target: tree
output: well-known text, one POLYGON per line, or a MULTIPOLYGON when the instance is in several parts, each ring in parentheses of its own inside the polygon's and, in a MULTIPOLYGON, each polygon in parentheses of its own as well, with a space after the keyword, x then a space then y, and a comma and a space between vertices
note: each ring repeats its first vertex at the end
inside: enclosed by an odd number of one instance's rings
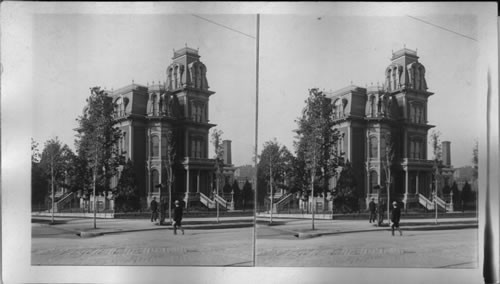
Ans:
POLYGON ((265 196, 271 194, 271 187, 276 187, 276 185, 281 185, 285 184, 286 173, 290 170, 291 165, 290 158, 291 154, 285 146, 281 146, 275 138, 274 140, 265 142, 263 146, 263 149, 259 157, 258 172, 257 174, 258 178, 258 187, 259 191, 258 194, 259 202, 263 202, 265 196))
POLYGON ((226 179, 224 183, 223 189, 223 193, 226 194, 230 194, 232 190, 232 185, 229 184, 229 180, 226 179))
POLYGON ((438 162, 442 160, 442 151, 440 139, 441 134, 439 131, 435 130, 433 130, 430 135, 430 140, 431 148, 433 152, 433 158, 435 162, 438 162))
POLYGON ((435 185, 434 192, 437 196, 439 190, 438 187, 438 182, 440 174, 440 170, 439 168, 442 162, 442 151, 440 141, 440 137, 441 133, 439 131, 433 130, 430 135, 430 138, 431 148, 433 152, 434 162, 434 183, 435 185))
POLYGON ((41 156, 38 147, 39 147, 39 143, 37 142, 32 138, 31 139, 31 151, 32 157, 31 159, 32 163, 39 163, 40 161, 41 156))
POLYGON ((244 209, 245 209, 248 203, 252 203, 249 201, 253 200, 253 195, 252 184, 247 180, 246 180, 242 190, 243 208, 244 209))
POLYGON ((344 211, 359 211, 358 197, 358 193, 356 189, 356 181, 351 163, 347 161, 344 166, 343 166, 336 184, 335 190, 333 194, 334 198, 333 201, 336 208, 340 208, 344 211))
POLYGON ((132 161, 128 159, 127 163, 123 166, 117 186, 114 192, 115 199, 115 210, 123 212, 135 211, 140 209, 140 203, 139 194, 137 186, 137 181, 132 161))
POLYGON ((224 163, 223 156, 222 137, 223 131, 216 129, 214 129, 211 136, 212 140, 211 141, 214 147, 215 154, 214 159, 215 160, 214 167, 214 171, 216 178, 216 193, 214 198, 216 198, 217 218, 217 224, 219 221, 219 202, 217 201, 217 197, 219 194, 220 184, 223 179, 223 171, 224 163))
MULTIPOLYGON (((57 188, 66 187, 66 179, 68 175, 68 169, 70 168, 73 154, 67 145, 61 143, 56 136, 56 138, 50 139, 45 143, 41 156, 39 165, 43 172, 45 177, 47 177, 50 184, 50 188, 52 205, 52 213, 54 213, 55 199, 55 192, 57 188)), ((52 223, 54 220, 53 216, 52 216, 52 223)))
POLYGON ((462 189, 461 196, 463 209, 469 207, 469 204, 474 202, 475 200, 475 195, 472 191, 470 184, 467 182, 466 181, 462 189))
POLYGON ((479 160, 478 153, 478 143, 476 140, 473 149, 473 155, 472 159, 473 167, 473 172, 472 174, 473 180, 477 180, 478 176, 478 158, 479 160))
POLYGON ((241 192, 237 180, 234 180, 232 186, 233 200, 235 204, 235 209, 237 204, 239 205, 240 201, 241 192))
POLYGON ((328 184, 331 177, 335 176, 340 156, 336 149, 336 145, 340 135, 335 126, 333 111, 330 99, 322 92, 315 88, 309 90, 309 96, 305 102, 306 104, 302 112, 302 117, 298 118, 297 140, 295 144, 297 155, 302 157, 304 161, 306 170, 310 177, 312 205, 312 228, 314 231, 315 195, 315 186, 317 182, 319 187, 322 192, 325 204, 328 188, 328 184), (317 175, 321 178, 316 179, 317 175))
POLYGON ((118 152, 117 144, 123 133, 114 125, 113 113, 114 109, 112 99, 99 87, 92 87, 90 96, 87 100, 87 105, 82 116, 77 119, 79 124, 76 145, 80 158, 85 159, 87 171, 93 174, 89 176, 95 179, 96 193, 102 192, 108 189, 109 183, 109 178, 117 174, 117 169, 120 164, 123 164, 123 158, 118 152))
POLYGON ((396 141, 391 134, 385 134, 385 145, 384 149, 385 155, 383 163, 383 169, 385 174, 385 178, 387 197, 387 215, 389 219, 390 213, 390 198, 391 188, 393 180, 393 175, 392 175, 396 157, 396 150, 397 148, 396 141))
POLYGON ((40 165, 44 171, 46 176, 54 179, 54 185, 58 187, 67 187, 66 178, 68 175, 67 171, 71 168, 74 154, 70 148, 65 144, 64 145, 58 140, 58 136, 45 142, 45 144, 41 156, 40 161, 40 165))
POLYGON ((295 141, 295 145, 297 156, 303 164, 310 178, 311 191, 314 191, 314 185, 318 182, 318 187, 323 191, 323 195, 326 201, 326 196, 329 180, 336 175, 336 169, 340 163, 341 155, 336 151, 336 144, 340 137, 339 131, 334 127, 335 125, 332 108, 331 101, 324 93, 314 88, 309 91, 309 96, 305 102, 306 104, 302 112, 302 117, 297 120, 298 127, 297 131, 297 141, 295 141), (315 179, 319 176, 318 180, 315 179))
POLYGON ((31 164, 31 192, 32 190, 31 198, 32 206, 39 206, 45 203, 47 196, 48 191, 48 187, 50 186, 48 178, 45 173, 43 169, 40 165, 40 161, 41 155, 38 148, 38 144, 35 140, 31 139, 31 151, 32 155, 31 164))
POLYGON ((87 161, 86 166, 87 171, 92 174, 86 175, 92 177, 91 183, 93 188, 94 208, 94 228, 96 228, 96 194, 107 191, 109 186, 109 179, 117 174, 117 168, 123 161, 123 157, 119 154, 117 145, 123 133, 114 125, 115 122, 113 118, 114 110, 114 105, 111 98, 99 87, 92 87, 90 96, 87 100, 87 106, 85 107, 83 115, 76 119, 79 124, 76 145, 79 156, 87 161))
POLYGON ((454 205, 454 209, 457 209, 460 202, 460 193, 458 189, 458 187, 455 181, 454 181, 451 187, 450 191, 453 195, 452 200, 454 205))
MULTIPOLYGON (((176 154, 175 150, 175 146, 174 131, 168 128, 166 139, 167 139, 166 143, 166 148, 165 159, 163 159, 164 167, 166 173, 167 179, 168 201, 169 222, 172 222, 171 214, 172 196, 172 189, 175 178, 174 173, 174 166, 176 154)), ((163 185, 160 189, 160 203, 161 201, 161 196, 163 185)))
POLYGON ((72 166, 68 170, 68 189, 73 192, 77 192, 81 194, 78 194, 85 199, 88 199, 90 194, 89 190, 92 186, 91 182, 92 178, 91 172, 89 169, 88 162, 82 152, 72 156, 72 166))
POLYGON ((292 175, 290 179, 290 187, 292 192, 299 192, 302 194, 307 194, 307 190, 303 190, 309 187, 310 182, 309 175, 307 172, 305 160, 303 151, 296 151, 297 157, 294 157, 292 164, 293 169, 291 173, 292 175))

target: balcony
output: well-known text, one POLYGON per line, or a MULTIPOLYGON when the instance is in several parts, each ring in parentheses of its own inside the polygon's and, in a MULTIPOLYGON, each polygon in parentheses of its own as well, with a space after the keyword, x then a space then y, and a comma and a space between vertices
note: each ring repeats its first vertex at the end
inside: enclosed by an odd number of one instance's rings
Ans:
POLYGON ((412 165, 413 166, 421 166, 428 167, 432 168, 434 165, 434 161, 432 160, 421 159, 409 158, 403 158, 405 159, 401 159, 401 165, 406 166, 412 165))
POLYGON ((213 169, 215 164, 215 160, 213 159, 204 158, 184 157, 184 159, 180 162, 186 167, 200 169, 213 169))

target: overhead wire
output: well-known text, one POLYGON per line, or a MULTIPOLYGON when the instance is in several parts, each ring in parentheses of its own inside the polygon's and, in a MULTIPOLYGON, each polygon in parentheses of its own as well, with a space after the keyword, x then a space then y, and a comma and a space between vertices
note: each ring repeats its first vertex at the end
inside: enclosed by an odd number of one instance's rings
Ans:
POLYGON ((427 24, 438 28, 455 34, 471 40, 476 41, 478 40, 476 39, 471 37, 457 32, 439 25, 435 24, 432 23, 416 17, 408 15, 405 15, 408 17, 413 19, 427 24))
POLYGON ((245 36, 249 37, 253 39, 256 39, 256 37, 245 33, 236 29, 230 27, 219 23, 214 21, 200 16, 195 14, 192 14, 192 16, 196 17, 203 20, 211 23, 222 27, 227 29, 241 34, 245 36))

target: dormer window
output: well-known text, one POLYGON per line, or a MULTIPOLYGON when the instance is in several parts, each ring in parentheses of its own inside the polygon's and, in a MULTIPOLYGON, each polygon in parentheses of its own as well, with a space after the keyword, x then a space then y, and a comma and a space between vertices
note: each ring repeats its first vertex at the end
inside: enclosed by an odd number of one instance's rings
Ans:
POLYGON ((334 119, 341 118, 345 116, 345 108, 347 104, 347 100, 343 99, 338 99, 334 102, 333 111, 333 115, 334 119))

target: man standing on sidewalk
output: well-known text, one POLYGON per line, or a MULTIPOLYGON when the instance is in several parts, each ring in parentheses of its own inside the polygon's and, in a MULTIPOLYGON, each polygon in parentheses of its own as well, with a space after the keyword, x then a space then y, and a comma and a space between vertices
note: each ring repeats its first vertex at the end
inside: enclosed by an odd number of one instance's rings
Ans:
POLYGON ((151 222, 155 222, 158 218, 157 213, 158 215, 158 204, 156 200, 156 197, 153 197, 153 199, 150 204, 151 216, 151 222))
POLYGON ((180 228, 182 232, 183 236, 184 234, 184 230, 182 227, 181 220, 182 222, 183 209, 180 205, 180 203, 177 199, 175 202, 175 206, 173 214, 173 224, 174 234, 177 234, 177 228, 180 228))
POLYGON ((391 214, 391 220, 392 236, 394 236, 394 231, 396 227, 399 232, 400 232, 400 236, 402 236, 402 232, 399 225, 400 221, 401 211, 399 207, 398 208, 398 204, 395 200, 393 203, 393 208, 391 214))
POLYGON ((374 198, 372 198, 369 204, 369 208, 370 214, 369 219, 369 223, 375 222, 376 220, 376 205, 374 201, 374 198))

